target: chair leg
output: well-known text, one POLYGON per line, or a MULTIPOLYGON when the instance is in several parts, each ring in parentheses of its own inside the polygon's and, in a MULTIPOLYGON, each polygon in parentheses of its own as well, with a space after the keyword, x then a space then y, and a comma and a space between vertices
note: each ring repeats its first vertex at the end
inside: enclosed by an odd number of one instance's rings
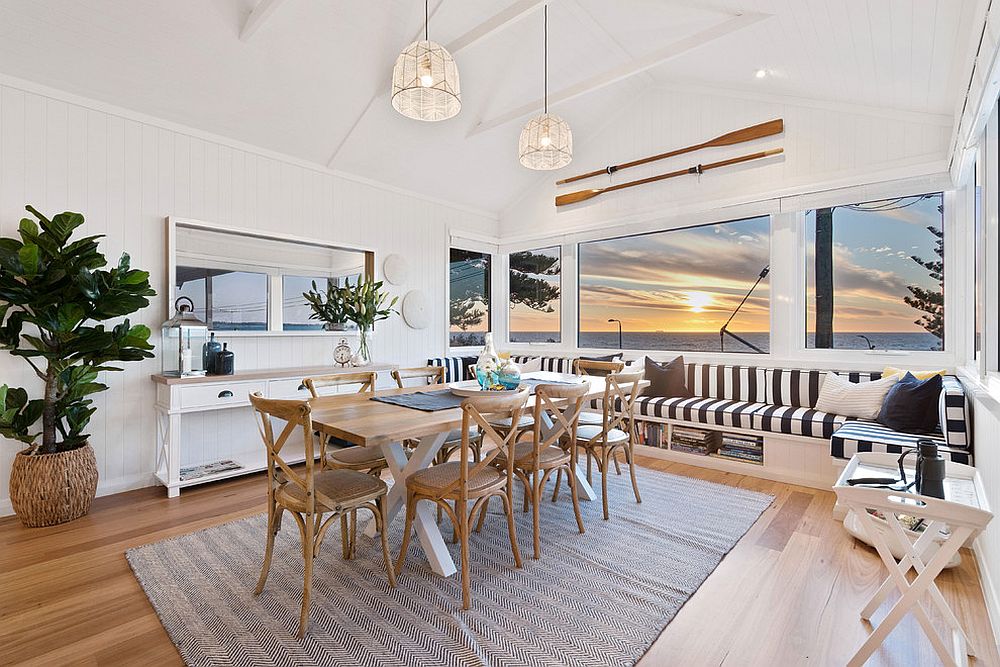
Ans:
POLYGON ((475 531, 478 533, 480 533, 483 527, 489 504, 490 498, 488 497, 483 503, 476 526, 475 531))
POLYGON ((534 560, 540 559, 540 509, 539 507, 542 493, 541 480, 538 470, 534 470, 531 477, 532 481, 532 492, 531 497, 532 511, 533 533, 534 560))
POLYGON ((297 637, 303 639, 308 623, 308 619, 311 595, 311 584, 314 558, 313 554, 314 546, 313 542, 314 536, 314 524, 312 516, 306 515, 305 520, 305 533, 303 537, 304 578, 302 607, 300 617, 300 622, 297 637))
POLYGON ((621 475, 621 471, 620 466, 617 455, 617 451, 615 451, 612 457, 614 462, 615 470, 617 475, 621 475))
POLYGON ((571 492, 572 501, 575 515, 579 531, 582 535, 585 531, 579 504, 577 481, 574 476, 571 469, 567 473, 567 477, 571 492))
POLYGON ((602 476, 602 497, 604 517, 605 521, 609 519, 608 487, 607 483, 607 479, 609 471, 609 451, 606 447, 602 452, 602 468, 601 472, 602 476))
MULTIPOLYGON (((452 542, 455 544, 459 543, 460 533, 460 525, 454 525, 453 528, 452 542)), ((458 516, 458 501, 456 500, 454 504, 454 510, 455 516, 458 516)))
POLYGON ((269 522, 267 540, 263 564, 256 589, 255 590, 255 595, 259 595, 262 591, 266 582, 273 554, 274 541, 280 525, 280 519, 283 508, 277 507, 272 512, 269 522))
POLYGON ((637 483, 637 480, 635 470, 636 467, 634 459, 634 451, 630 442, 627 452, 627 459, 629 462, 630 475, 634 493, 637 503, 641 504, 641 499, 637 483))
POLYGON ((522 506, 522 512, 526 513, 529 509, 529 501, 532 496, 531 481, 530 483, 527 476, 523 477, 517 477, 521 480, 524 490, 524 494, 522 506))
POLYGON ((522 561, 516 537, 516 532, 513 515, 513 500, 508 486, 508 492, 500 495, 503 501, 505 512, 507 516, 510 542, 515 561, 516 568, 522 568, 522 561))
POLYGON ((412 493, 408 492, 406 500, 406 516, 402 542, 396 566, 396 572, 397 576, 401 571, 409 545, 413 522, 416 510, 416 502, 412 493))
POLYGON ((388 543, 385 506, 386 496, 382 495, 376 499, 375 504, 377 510, 376 519, 376 525, 380 534, 385 566, 386 567, 388 579, 391 587, 396 587, 396 581, 394 569, 390 556, 389 546, 388 543))
POLYGON ((350 542, 348 522, 348 516, 346 512, 340 515, 341 534, 342 544, 342 558, 345 560, 349 560, 350 556, 350 542))
MULTIPOLYGON (((557 470, 557 474, 555 486, 552 497, 552 503, 556 502, 561 484, 562 473, 562 469, 557 470)), ((568 474, 572 477, 572 471, 568 474)))
POLYGON ((586 452, 587 458, 587 480, 588 484, 592 484, 592 476, 591 472, 592 464, 592 452, 590 448, 587 448, 586 452))
POLYGON ((356 559, 357 530, 357 509, 351 510, 350 519, 350 559, 356 559))
POLYGON ((468 502, 460 502, 456 500, 456 514, 458 515, 459 525, 456 530, 460 539, 461 569, 462 585, 463 607, 466 610, 470 608, 471 600, 471 590, 469 578, 470 574, 469 557, 469 523, 468 502), (459 508, 461 511, 460 515, 458 512, 459 508))

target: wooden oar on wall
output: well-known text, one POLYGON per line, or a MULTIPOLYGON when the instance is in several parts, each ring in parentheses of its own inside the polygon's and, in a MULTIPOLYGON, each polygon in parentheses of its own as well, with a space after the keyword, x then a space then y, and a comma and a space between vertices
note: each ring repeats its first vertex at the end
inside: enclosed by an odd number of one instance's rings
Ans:
POLYGON ((557 186, 604 174, 612 174, 617 171, 692 152, 705 148, 727 146, 750 141, 783 133, 783 118, 770 121, 724 134, 705 142, 668 152, 628 162, 618 165, 612 165, 602 169, 556 181, 557 186))
POLYGON ((687 174, 699 174, 709 170, 759 159, 766 157, 783 153, 783 148, 776 148, 712 163, 696 165, 685 169, 602 188, 584 190, 557 196, 555 200, 555 206, 562 206, 577 203, 591 199, 605 193, 663 180, 687 174))

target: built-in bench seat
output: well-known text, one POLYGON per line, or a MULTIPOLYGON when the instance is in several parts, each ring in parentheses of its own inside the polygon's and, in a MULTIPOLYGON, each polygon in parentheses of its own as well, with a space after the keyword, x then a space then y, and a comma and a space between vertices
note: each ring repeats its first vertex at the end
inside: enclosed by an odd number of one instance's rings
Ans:
MULTIPOLYGON (((929 437, 939 441, 942 454, 959 463, 972 463, 971 417, 963 385, 955 375, 945 375, 939 406, 939 430, 931 434, 900 433, 873 422, 860 421, 846 416, 818 411, 815 407, 824 381, 829 373, 836 373, 855 383, 881 379, 881 372, 836 371, 697 363, 687 363, 685 367, 686 385, 693 397, 670 397, 642 396, 636 402, 636 417, 641 420, 730 428, 802 438, 802 443, 828 441, 830 456, 836 460, 847 460, 857 451, 869 451, 899 453, 903 447, 914 446, 919 439, 929 437)), ((444 359, 431 359, 429 363, 446 366, 449 380, 461 377, 459 369, 475 362, 475 357, 452 357, 444 359)), ((571 373, 574 359, 567 357, 541 357, 542 370, 571 373)), ((519 355, 511 357, 519 365, 536 357, 519 355)), ((601 401, 591 402, 591 409, 601 410, 601 401)))

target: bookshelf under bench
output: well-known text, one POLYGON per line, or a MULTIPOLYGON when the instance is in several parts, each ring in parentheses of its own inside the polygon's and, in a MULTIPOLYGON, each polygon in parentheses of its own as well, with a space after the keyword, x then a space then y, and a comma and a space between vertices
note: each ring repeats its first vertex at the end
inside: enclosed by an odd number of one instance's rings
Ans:
MULTIPOLYGON (((270 398, 308 399, 310 395, 302 383, 304 377, 365 371, 376 371, 378 388, 395 386, 388 372, 396 366, 387 364, 372 364, 361 368, 320 366, 242 371, 231 375, 178 378, 157 374, 150 377, 157 386, 156 416, 157 420, 156 477, 167 489, 169 497, 177 497, 181 488, 260 471, 266 468, 266 455, 249 408, 249 395, 256 391, 270 398)), ((286 447, 286 462, 297 463, 304 460, 303 443, 290 441, 286 447)), ((328 388, 328 393, 349 393, 358 390, 355 385, 328 388)))
POLYGON ((829 440, 766 432, 754 429, 739 428, 662 418, 640 418, 636 420, 638 435, 639 453, 684 464, 828 490, 838 477, 838 470, 829 454, 829 440))

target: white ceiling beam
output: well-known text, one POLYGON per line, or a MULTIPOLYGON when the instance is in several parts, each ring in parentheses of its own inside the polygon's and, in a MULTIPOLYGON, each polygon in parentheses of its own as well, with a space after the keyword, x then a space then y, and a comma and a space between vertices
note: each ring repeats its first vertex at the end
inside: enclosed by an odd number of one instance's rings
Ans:
POLYGON ((245 42, 250 40, 253 36, 264 24, 287 0, 260 0, 248 16, 240 30, 239 39, 245 42))
MULTIPOLYGON (((487 19, 448 44, 444 46, 453 56, 503 29, 544 5, 547 0, 519 0, 510 6, 487 19)), ((387 76, 356 119, 347 133, 336 148, 326 164, 331 167, 338 155, 351 136, 377 100, 381 99, 389 90, 392 83, 391 76, 387 76)), ((422 26, 420 31, 414 36, 414 40, 420 39, 424 33, 422 26)), ((431 16, 441 7, 443 0, 432 11, 431 16)))
MULTIPOLYGON (((770 17, 769 13, 745 12, 699 32, 681 39, 638 59, 610 69, 583 81, 548 95, 549 106, 565 102, 601 89, 642 73, 672 59, 720 38, 726 36, 770 17)), ((481 122, 469 132, 468 138, 483 133, 543 110, 545 105, 544 98, 539 98, 531 102, 481 122)))

